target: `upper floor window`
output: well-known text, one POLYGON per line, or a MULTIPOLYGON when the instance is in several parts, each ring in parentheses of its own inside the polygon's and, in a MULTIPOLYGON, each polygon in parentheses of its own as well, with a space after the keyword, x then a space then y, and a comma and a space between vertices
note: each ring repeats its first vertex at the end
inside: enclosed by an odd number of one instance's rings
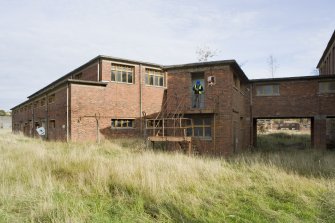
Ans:
POLYGON ((256 86, 256 95, 259 96, 276 96, 280 95, 279 90, 279 84, 272 84, 270 85, 262 85, 256 86))
POLYGON ((48 103, 52 103, 55 102, 55 94, 51 94, 53 95, 48 96, 48 103))
POLYGON ((335 81, 326 81, 324 82, 319 82, 319 93, 335 93, 335 81))
POLYGON ((74 79, 78 79, 78 80, 82 79, 82 73, 79 73, 74 75, 74 79))
POLYGON ((134 83, 134 67, 129 66, 125 65, 116 64, 112 64, 111 73, 111 81, 125 83, 134 83))
POLYGON ((44 106, 45 104, 45 98, 41 99, 40 104, 41 102, 41 106, 44 106))
POLYGON ((165 74, 162 71, 153 69, 146 69, 146 83, 147 85, 158 86, 166 86, 165 74))
POLYGON ((234 87, 237 87, 235 88, 240 89, 240 80, 236 74, 233 75, 234 87))

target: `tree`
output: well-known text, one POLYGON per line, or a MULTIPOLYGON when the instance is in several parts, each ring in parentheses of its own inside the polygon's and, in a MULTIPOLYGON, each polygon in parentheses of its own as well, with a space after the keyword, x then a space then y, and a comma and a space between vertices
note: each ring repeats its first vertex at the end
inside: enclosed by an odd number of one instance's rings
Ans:
POLYGON ((317 76, 319 75, 319 70, 317 69, 313 69, 311 72, 312 75, 317 76))
POLYGON ((5 116, 6 114, 7 113, 3 110, 0 110, 0 116, 5 116))
POLYGON ((274 78, 276 70, 277 70, 279 65, 278 64, 276 59, 271 53, 267 60, 268 65, 269 67, 270 73, 272 78, 274 78))
POLYGON ((196 51, 196 53, 198 58, 197 58, 199 62, 205 62, 209 60, 207 59, 217 56, 218 52, 218 50, 214 50, 207 46, 201 46, 203 47, 198 47, 196 51))

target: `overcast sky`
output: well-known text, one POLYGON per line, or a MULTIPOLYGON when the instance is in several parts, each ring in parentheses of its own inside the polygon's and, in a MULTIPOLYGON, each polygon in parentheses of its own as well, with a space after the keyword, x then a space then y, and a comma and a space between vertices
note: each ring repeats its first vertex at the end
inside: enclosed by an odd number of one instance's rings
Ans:
POLYGON ((8 110, 12 107, 26 100, 27 96, 98 55, 107 55, 167 65, 193 62, 197 61, 196 48, 206 46, 219 51, 211 60, 235 59, 250 79, 271 77, 267 60, 270 54, 277 60, 278 68, 275 73, 275 77, 312 75, 315 68, 335 28, 335 0, 316 0, 312 1, 286 0, 275 1, 265 0, 209 0, 203 1, 161 0, 117 0, 43 0, 37 1, 0 0, 0 109, 8 110))

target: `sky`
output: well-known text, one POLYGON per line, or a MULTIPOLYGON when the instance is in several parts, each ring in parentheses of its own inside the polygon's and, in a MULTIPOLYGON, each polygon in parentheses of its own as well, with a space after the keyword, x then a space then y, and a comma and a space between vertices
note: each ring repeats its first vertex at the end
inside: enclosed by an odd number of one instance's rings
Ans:
POLYGON ((315 68, 335 28, 335 1, 331 0, 251 0, 136 0, 56 0, 0 0, 0 109, 7 110, 26 100, 28 96, 55 80, 78 67, 98 55, 105 55, 167 65, 197 62, 197 49, 207 47, 218 53, 209 60, 222 60, 235 59, 250 79, 273 77, 267 60, 271 54, 276 61, 275 77, 315 75, 315 68))

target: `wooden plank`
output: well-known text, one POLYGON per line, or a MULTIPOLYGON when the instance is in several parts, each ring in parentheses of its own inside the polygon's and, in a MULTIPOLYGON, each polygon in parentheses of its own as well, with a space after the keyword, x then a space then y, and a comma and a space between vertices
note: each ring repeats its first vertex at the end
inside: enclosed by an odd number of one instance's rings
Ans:
POLYGON ((191 137, 184 137, 168 136, 150 136, 152 137, 148 137, 148 140, 152 142, 162 142, 166 141, 175 142, 191 142, 191 137))

